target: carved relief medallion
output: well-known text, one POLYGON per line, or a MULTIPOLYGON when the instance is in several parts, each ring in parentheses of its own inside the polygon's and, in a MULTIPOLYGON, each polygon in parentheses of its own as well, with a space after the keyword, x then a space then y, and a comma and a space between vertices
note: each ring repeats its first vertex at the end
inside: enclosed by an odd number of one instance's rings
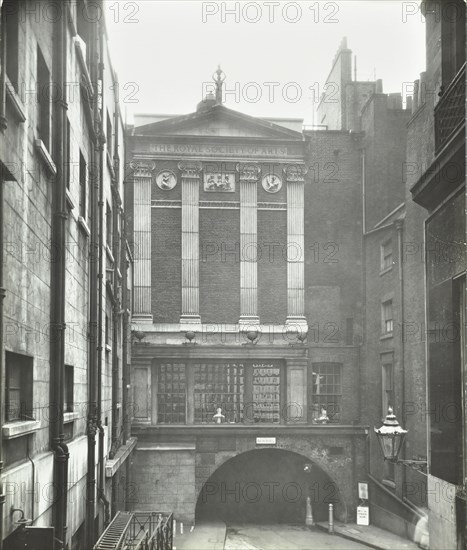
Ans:
POLYGON ((156 178, 156 183, 159 188, 163 190, 170 190, 174 188, 177 182, 175 174, 169 170, 164 170, 159 172, 156 178))
POLYGON ((282 185, 282 181, 281 177, 275 174, 268 174, 263 177, 262 181, 262 185, 264 190, 270 193, 276 193, 281 189, 282 185))

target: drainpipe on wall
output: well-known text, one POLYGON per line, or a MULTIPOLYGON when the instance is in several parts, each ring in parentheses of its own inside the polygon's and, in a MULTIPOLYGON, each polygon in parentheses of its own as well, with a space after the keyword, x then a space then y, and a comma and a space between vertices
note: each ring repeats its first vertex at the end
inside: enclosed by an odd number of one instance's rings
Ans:
MULTIPOLYGON (((363 303, 362 322, 362 330, 363 336, 362 341, 359 347, 359 352, 358 356, 359 360, 359 386, 361 389, 361 383, 362 377, 361 370, 362 350, 365 343, 366 335, 366 304, 367 300, 366 277, 366 207, 366 153, 363 143, 361 150, 362 198, 362 267, 362 299, 363 303)), ((359 418, 362 419, 362 408, 363 392, 360 390, 359 409, 359 418)))
POLYGON ((130 379, 128 355, 129 322, 128 299, 127 289, 128 281, 128 273, 126 243, 127 245, 125 216, 123 211, 121 218, 121 229, 122 233, 121 244, 121 257, 122 289, 122 308, 123 312, 122 325, 122 431, 123 429, 122 443, 126 444, 130 436, 130 431, 129 426, 130 422, 129 415, 129 393, 130 379))
MULTIPOLYGON (((403 255, 403 220, 398 218, 395 223, 398 239, 398 267, 399 289, 400 313, 401 322, 400 339, 400 357, 402 406, 404 411, 406 394, 405 387, 405 357, 404 324, 404 288, 403 265, 402 259, 403 255)), ((406 469, 404 465, 402 467, 402 499, 405 499, 404 491, 406 487, 406 469)), ((405 457, 405 446, 403 446, 401 450, 403 460, 405 457)), ((405 420, 403 417, 403 422, 405 425, 405 420)))
MULTIPOLYGON (((51 268, 51 326, 53 330, 50 345, 50 361, 51 371, 50 382, 51 397, 50 402, 51 412, 50 430, 52 447, 54 455, 54 466, 53 470, 55 491, 53 506, 53 522, 57 539, 59 540, 60 548, 64 547, 66 541, 67 489, 67 478, 69 454, 67 446, 64 442, 64 426, 63 421, 65 342, 65 308, 66 290, 65 286, 66 266, 65 244, 66 244, 65 227, 67 216, 66 207, 67 129, 66 120, 67 104, 63 96, 55 103, 56 129, 54 148, 57 170, 52 201, 52 245, 59 253, 51 268)), ((62 90, 66 89, 67 17, 62 17, 55 23, 54 28, 57 42, 56 55, 56 74, 62 90)))
MULTIPOLYGON (((93 548, 96 536, 94 525, 96 513, 96 444, 97 422, 97 393, 98 379, 97 375, 98 349, 98 259, 99 255, 98 236, 99 232, 98 217, 98 198, 101 185, 99 178, 99 173, 96 166, 98 142, 96 135, 98 131, 98 112, 97 89, 94 89, 94 95, 92 99, 94 114, 93 142, 90 151, 91 159, 90 182, 91 235, 89 257, 89 312, 88 351, 89 355, 88 368, 88 405, 87 428, 87 475, 86 484, 87 488, 86 507, 86 548, 93 548)), ((91 79, 93 83, 97 83, 97 69, 96 65, 98 32, 96 28, 98 24, 94 23, 91 26, 91 39, 90 43, 91 51, 91 79)))
POLYGON ((118 278, 118 268, 120 265, 120 243, 118 239, 118 232, 119 220, 121 213, 121 202, 115 180, 112 184, 112 202, 113 222, 112 233, 113 237, 112 246, 112 254, 115 261, 112 275, 112 279, 115 300, 113 304, 112 313, 113 320, 112 327, 113 331, 112 338, 112 431, 112 456, 116 453, 120 444, 118 433, 118 417, 117 410, 119 383, 119 365, 117 349, 118 343, 118 326, 120 322, 121 313, 122 313, 118 290, 118 286, 120 282, 118 278))
MULTIPOLYGON (((130 385, 131 377, 130 372, 131 364, 128 360, 128 345, 131 337, 130 332, 130 328, 129 293, 127 289, 128 285, 128 269, 131 264, 127 261, 128 251, 126 220, 125 211, 123 211, 121 218, 121 244, 122 248, 121 255, 122 291, 122 308, 123 312, 122 329, 122 404, 123 444, 127 442, 130 436, 130 385)), ((124 155, 123 162, 126 167, 126 150, 124 150, 124 155)), ((123 124, 123 137, 125 137, 126 130, 126 126, 123 124)), ((120 119, 119 104, 118 107, 118 115, 120 119)), ((125 185, 125 179, 122 184, 125 185)))
POLYGON ((115 133, 113 165, 115 177, 113 178, 111 186, 112 190, 112 209, 113 215, 112 220, 113 224, 112 231, 113 238, 112 243, 112 254, 114 258, 114 264, 112 276, 112 281, 114 293, 114 300, 112 312, 113 318, 113 333, 112 338, 113 342, 112 353, 112 435, 111 458, 113 458, 121 443, 119 438, 117 406, 119 394, 119 369, 118 342, 119 326, 122 312, 121 307, 121 301, 119 296, 118 287, 120 283, 118 271, 121 266, 121 244, 119 234, 119 221, 122 215, 122 204, 119 192, 118 185, 119 180, 118 173, 115 173, 119 166, 119 160, 117 152, 118 144, 118 120, 117 108, 115 105, 114 122, 115 133))
POLYGON ((103 293, 104 287, 104 231, 104 151, 105 137, 103 131, 104 95, 104 49, 105 29, 101 20, 95 24, 97 32, 96 50, 99 61, 98 66, 98 79, 101 83, 101 91, 100 98, 102 109, 100 116, 96 105, 96 131, 98 135, 98 146, 96 152, 99 180, 100 182, 98 207, 99 231, 98 282, 98 347, 97 376, 98 380, 97 389, 97 425, 99 432, 99 443, 98 456, 99 472, 98 495, 104 506, 104 525, 107 526, 110 522, 110 504, 105 495, 104 456, 104 440, 105 434, 102 423, 102 358, 104 346, 103 341, 103 316, 104 298, 103 293))

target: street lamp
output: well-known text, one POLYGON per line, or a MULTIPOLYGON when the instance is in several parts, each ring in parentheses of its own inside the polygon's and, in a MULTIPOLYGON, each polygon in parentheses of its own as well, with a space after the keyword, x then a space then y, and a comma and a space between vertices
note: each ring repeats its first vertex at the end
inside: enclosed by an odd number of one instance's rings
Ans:
POLYGON ((374 429, 381 447, 384 459, 390 462, 397 463, 399 454, 404 440, 407 433, 399 424, 393 412, 392 407, 388 407, 388 413, 382 427, 378 429, 374 429))
POLYGON ((383 454, 384 460, 397 464, 406 464, 420 470, 426 466, 426 461, 416 460, 403 460, 398 458, 407 433, 409 432, 403 429, 399 424, 395 415, 394 415, 392 407, 388 407, 388 413, 381 428, 374 428, 378 440, 383 454))

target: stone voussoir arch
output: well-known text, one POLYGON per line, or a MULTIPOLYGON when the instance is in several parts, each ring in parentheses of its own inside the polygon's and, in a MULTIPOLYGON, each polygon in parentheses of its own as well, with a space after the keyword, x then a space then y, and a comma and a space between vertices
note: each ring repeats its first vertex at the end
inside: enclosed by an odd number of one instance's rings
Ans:
POLYGON ((349 480, 349 471, 352 471, 347 467, 342 467, 337 470, 331 469, 328 462, 326 462, 326 456, 312 445, 304 445, 303 441, 298 444, 288 444, 284 442, 273 447, 267 446, 259 448, 253 443, 245 445, 239 445, 236 450, 217 451, 214 455, 215 456, 214 463, 207 465, 202 465, 202 453, 197 453, 196 464, 196 474, 195 507, 202 496, 202 492, 204 487, 219 469, 242 455, 252 452, 267 450, 288 452, 301 458, 304 463, 308 463, 320 469, 325 476, 333 486, 336 497, 336 501, 334 507, 335 513, 335 517, 341 521, 346 522, 349 520, 349 510, 351 503, 352 493, 345 488, 352 485, 352 480, 349 480), (303 446, 310 447, 304 450, 303 446))

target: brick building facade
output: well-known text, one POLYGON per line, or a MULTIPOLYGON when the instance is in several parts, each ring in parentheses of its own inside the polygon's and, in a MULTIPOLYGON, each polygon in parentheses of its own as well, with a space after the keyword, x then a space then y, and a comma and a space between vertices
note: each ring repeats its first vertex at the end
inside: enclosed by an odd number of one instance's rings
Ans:
MULTIPOLYGON (((301 121, 274 121, 250 117, 224 107, 220 93, 208 95, 193 114, 182 116, 147 115, 137 118, 126 147, 132 171, 126 191, 128 225, 132 228, 135 254, 132 369, 135 410, 133 432, 138 438, 132 478, 139 481, 138 506, 160 506, 173 510, 176 518, 190 524, 210 514, 226 519, 256 512, 246 495, 252 482, 263 489, 257 499, 263 509, 288 519, 304 517, 306 495, 310 496, 317 517, 324 517, 328 502, 334 502, 339 519, 353 520, 358 502, 358 481, 367 481, 369 422, 380 423, 382 410, 370 411, 364 391, 381 390, 381 369, 371 371, 364 364, 365 293, 363 278, 366 248, 363 222, 375 224, 403 201, 404 191, 398 170, 405 155, 404 126, 411 114, 392 96, 374 92, 381 82, 358 87, 350 77, 347 86, 366 96, 348 104, 346 125, 326 104, 327 116, 337 120, 333 128, 302 131, 301 121), (260 464, 281 490, 275 498, 275 513, 270 508, 260 464), (299 488, 293 502, 280 492, 288 482, 299 488), (246 462, 252 473, 236 480, 234 474, 246 462), (371 184, 365 203, 363 165, 371 184), (222 425, 215 423, 215 413, 220 408, 222 425), (304 475, 307 463, 312 465, 310 477, 304 475), (288 462, 288 476, 280 467, 288 462)), ((333 64, 351 61, 343 44, 333 64)), ((374 477, 381 482, 384 474, 377 468, 374 477)))

